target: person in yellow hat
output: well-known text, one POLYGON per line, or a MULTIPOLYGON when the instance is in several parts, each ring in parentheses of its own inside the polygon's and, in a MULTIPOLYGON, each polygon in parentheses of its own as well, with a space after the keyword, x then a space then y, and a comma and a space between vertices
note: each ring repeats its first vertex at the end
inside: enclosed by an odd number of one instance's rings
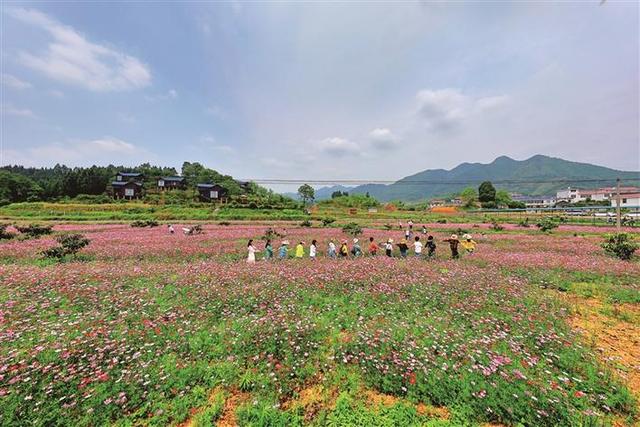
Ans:
POLYGON ((463 235, 463 240, 461 244, 464 250, 469 254, 473 254, 476 248, 477 243, 473 240, 471 235, 470 234, 467 234, 463 235))

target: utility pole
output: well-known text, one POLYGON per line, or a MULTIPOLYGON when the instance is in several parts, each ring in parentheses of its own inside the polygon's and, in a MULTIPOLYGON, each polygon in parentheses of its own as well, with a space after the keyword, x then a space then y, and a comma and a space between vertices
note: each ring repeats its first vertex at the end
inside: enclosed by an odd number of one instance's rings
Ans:
POLYGON ((620 186, 620 178, 617 178, 616 183, 616 225, 618 234, 620 232, 621 224, 621 213, 620 186))

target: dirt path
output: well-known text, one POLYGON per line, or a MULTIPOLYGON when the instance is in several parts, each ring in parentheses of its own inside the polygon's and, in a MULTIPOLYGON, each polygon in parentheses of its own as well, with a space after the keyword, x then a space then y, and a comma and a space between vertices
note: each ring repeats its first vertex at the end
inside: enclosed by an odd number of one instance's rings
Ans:
POLYGON ((582 335, 587 343, 593 346, 601 360, 612 369, 627 385, 640 403, 640 322, 634 320, 640 318, 640 306, 636 304, 624 304, 611 306, 595 298, 583 298, 572 294, 562 295, 565 300, 571 304, 573 314, 569 320, 572 327, 582 335))

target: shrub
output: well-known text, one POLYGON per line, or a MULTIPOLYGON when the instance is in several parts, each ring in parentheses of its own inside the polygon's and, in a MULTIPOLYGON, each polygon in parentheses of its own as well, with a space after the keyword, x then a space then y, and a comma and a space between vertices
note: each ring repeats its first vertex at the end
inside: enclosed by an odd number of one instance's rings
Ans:
POLYGON ((351 222, 342 227, 342 231, 347 234, 354 236, 354 237, 359 235, 362 234, 362 228, 357 223, 353 222, 351 222))
POLYGON ((492 219, 491 222, 491 228, 496 231, 500 231, 504 230, 504 228, 496 219, 492 219))
POLYGON ((262 240, 275 240, 275 239, 283 237, 283 234, 282 234, 278 232, 274 229, 270 227, 266 229, 264 233, 261 237, 262 240))
POLYGON ((392 230, 393 226, 391 224, 387 223, 385 225, 384 223, 384 228, 387 230, 392 230))
POLYGON ((323 226, 327 227, 328 226, 336 221, 336 219, 331 217, 326 217, 321 220, 323 226))
POLYGON ((551 230, 557 228, 559 224, 551 217, 546 217, 542 219, 535 225, 540 229, 540 231, 546 232, 551 230))
POLYGON ((41 236, 51 234, 52 232, 52 225, 45 226, 36 224, 31 224, 27 226, 16 226, 16 228, 19 232, 24 234, 32 238, 37 238, 41 236))
POLYGON ((527 228, 531 225, 529 225, 529 221, 528 217, 523 220, 519 221, 518 226, 520 227, 527 228))
POLYGON ((75 256, 77 252, 89 244, 90 240, 86 238, 81 234, 66 234, 57 237, 56 240, 59 244, 59 246, 50 248, 41 253, 47 258, 61 259, 68 255, 75 256))
POLYGON ((232 224, 228 221, 220 221, 218 224, 222 226, 228 226, 232 224))
POLYGON ((608 253, 623 260, 630 260, 633 256, 634 252, 640 247, 638 243, 633 240, 633 236, 626 233, 618 233, 612 234, 606 236, 605 240, 602 244, 603 249, 608 253))
POLYGON ((312 225, 311 221, 309 220, 305 220, 300 223, 300 227, 311 227, 312 225))
POLYGON ((139 228, 150 227, 150 228, 158 226, 159 224, 156 220, 152 220, 151 219, 147 220, 137 220, 131 223, 131 227, 137 227, 139 228))
POLYGON ((436 220, 436 223, 442 224, 446 224, 447 222, 447 220, 445 219, 440 219, 436 220))
POLYGON ((7 231, 8 225, 6 224, 0 224, 0 240, 7 240, 11 239, 15 237, 15 233, 12 233, 7 231))

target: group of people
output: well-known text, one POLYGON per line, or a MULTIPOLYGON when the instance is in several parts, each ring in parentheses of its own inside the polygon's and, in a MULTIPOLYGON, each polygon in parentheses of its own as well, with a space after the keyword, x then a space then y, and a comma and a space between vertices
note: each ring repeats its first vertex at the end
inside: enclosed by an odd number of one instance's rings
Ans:
MULTIPOLYGON (((362 257, 365 253, 358 238, 353 238, 351 247, 348 246, 348 240, 342 240, 338 248, 334 239, 330 239, 327 245, 327 257, 334 258, 362 257)), ((477 243, 473 240, 471 235, 465 234, 461 241, 455 233, 443 241, 449 244, 452 259, 458 259, 460 255, 459 246, 463 247, 464 253, 471 254, 475 251, 477 243)), ((429 234, 424 245, 419 236, 415 236, 412 244, 414 257, 422 257, 426 249, 426 256, 430 258, 434 257, 436 252, 436 241, 433 236, 429 234)), ((376 256, 382 249, 387 257, 393 257, 394 241, 391 237, 384 242, 377 243, 374 238, 370 236, 367 252, 371 256, 376 256)), ((410 251, 409 240, 404 238, 394 245, 398 247, 401 258, 407 258, 410 251)), ((277 250, 277 259, 288 259, 290 242, 284 239, 277 250)), ((255 263, 258 251, 251 238, 247 245, 248 254, 246 262, 255 263)), ((299 241, 295 247, 294 254, 295 258, 305 258, 307 253, 304 241, 299 241)), ((265 260, 270 260, 274 258, 274 249, 270 240, 266 240, 263 252, 265 260)), ((319 255, 318 242, 314 238, 309 246, 308 257, 314 260, 319 255)))

